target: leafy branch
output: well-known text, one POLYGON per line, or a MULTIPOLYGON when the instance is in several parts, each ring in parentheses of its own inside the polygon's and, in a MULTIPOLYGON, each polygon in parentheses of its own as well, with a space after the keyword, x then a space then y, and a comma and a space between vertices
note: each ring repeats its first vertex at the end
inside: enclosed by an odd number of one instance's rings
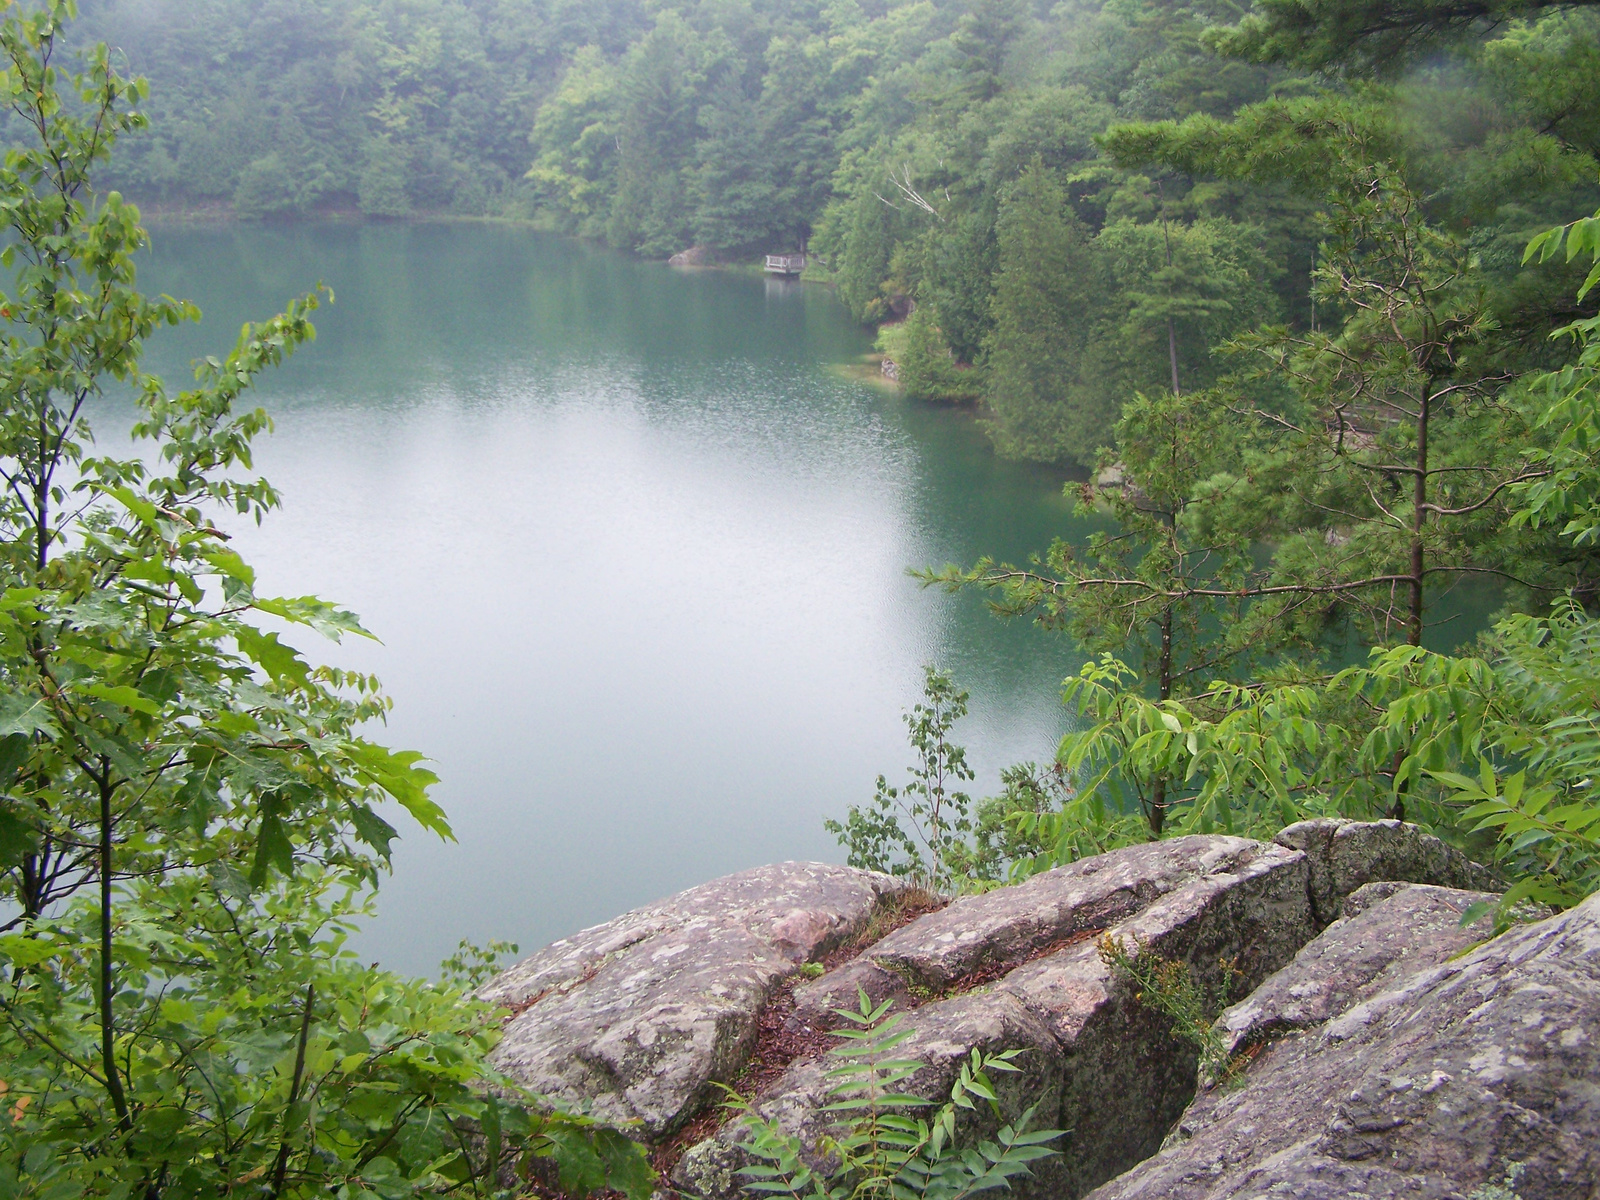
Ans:
POLYGON ((961 1065, 946 1100, 929 1116, 916 1115, 934 1102, 900 1089, 926 1066, 918 1060, 894 1057, 898 1048, 912 1036, 888 1000, 876 1005, 861 991, 857 1010, 835 1010, 847 1027, 834 1032, 842 1043, 827 1052, 839 1065, 828 1071, 830 1101, 822 1110, 845 1123, 842 1134, 824 1137, 814 1149, 784 1131, 776 1119, 762 1116, 751 1101, 734 1093, 729 1106, 743 1114, 744 1148, 755 1161, 740 1169, 745 1191, 757 1196, 787 1196, 794 1200, 962 1200, 981 1191, 1009 1188, 1017 1178, 1031 1173, 1030 1164, 1059 1153, 1048 1145, 1063 1135, 1061 1130, 1027 1130, 1036 1110, 1029 1108, 1014 1121, 1005 1122, 990 1072, 1015 1072, 1020 1049, 988 1055, 975 1048, 961 1065), (965 1149, 958 1146, 958 1114, 975 1110, 980 1101, 1000 1127, 995 1135, 965 1149))

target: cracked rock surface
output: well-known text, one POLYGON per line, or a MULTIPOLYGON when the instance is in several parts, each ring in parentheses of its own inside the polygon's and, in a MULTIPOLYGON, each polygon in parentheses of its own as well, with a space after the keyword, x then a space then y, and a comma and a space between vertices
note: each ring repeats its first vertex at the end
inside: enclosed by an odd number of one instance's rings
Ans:
POLYGON ((1372 881, 1400 881, 1498 893, 1504 886, 1492 870, 1467 858, 1436 837, 1398 820, 1364 822, 1320 817, 1287 826, 1273 839, 1276 843, 1306 852, 1311 873, 1312 901, 1319 924, 1325 925, 1340 916, 1343 898, 1372 881))
POLYGON ((730 1080, 752 1050, 758 1014, 773 988, 805 962, 860 931, 881 904, 904 890, 904 882, 876 873, 823 864, 784 863, 726 876, 557 942, 489 981, 479 996, 516 1011, 491 1059, 495 1066, 534 1091, 574 1102, 591 1102, 593 1113, 607 1121, 634 1124, 636 1135, 652 1141, 668 1135, 714 1097, 715 1083, 730 1080))
MULTIPOLYGON (((1023 884, 957 900, 889 933, 813 981, 796 980, 801 962, 819 962, 878 926, 906 892, 903 880, 821 864, 781 864, 722 878, 558 942, 493 979, 480 994, 514 1012, 493 1057, 497 1066, 535 1091, 579 1103, 671 1156, 715 1121, 684 1127, 722 1097, 715 1084, 732 1082, 755 1060, 759 1108, 811 1143, 827 1129, 825 1065, 817 1055, 836 1008, 856 1007, 858 987, 877 1000, 892 999, 911 1037, 895 1052, 924 1063, 907 1090, 941 1100, 969 1052, 1021 1049, 1020 1072, 995 1079, 1007 1119, 1036 1105, 1036 1124, 1069 1129, 1061 1158, 1044 1161, 1020 1196, 1071 1200, 1153 1155, 1194 1096, 1197 1054, 1100 962, 1095 936, 1106 931, 1183 962, 1209 991, 1221 984, 1224 959, 1237 965, 1234 995, 1270 980, 1344 910, 1346 939, 1365 913, 1406 894, 1412 926, 1444 929, 1455 899, 1361 885, 1388 879, 1457 886, 1490 884, 1492 876, 1412 825, 1324 820, 1293 825, 1271 844, 1226 836, 1190 836, 1130 847, 1054 869, 1023 884)), ((1347 964, 1329 941, 1317 970, 1332 972, 1326 984, 1284 983, 1284 995, 1264 993, 1242 1041, 1262 1022, 1303 1026, 1366 989, 1388 987, 1410 949, 1347 964)), ((732 1200, 743 1160, 737 1129, 724 1126, 685 1151, 671 1176, 676 1188, 712 1200, 732 1200)), ((991 1132, 981 1111, 960 1131, 965 1138, 991 1132)))
POLYGON ((1439 965, 1490 935, 1493 920, 1486 916, 1464 929, 1460 921, 1473 905, 1497 900, 1496 894, 1395 882, 1365 884, 1344 901, 1345 916, 1302 949, 1291 963, 1265 981, 1242 1002, 1230 1008, 1218 1019, 1230 1054, 1256 1042, 1319 1025, 1351 1008, 1354 1004, 1385 991, 1418 972, 1439 965))
POLYGON ((1474 894, 1408 887, 1334 926, 1264 988, 1223 1018, 1235 1030, 1292 1011, 1300 1021, 1328 1013, 1323 1023, 1273 1042, 1253 1060, 1240 1085, 1200 1094, 1160 1153, 1094 1193, 1091 1200, 1220 1200, 1267 1197, 1465 1200, 1482 1189, 1504 1187, 1524 1200, 1589 1200, 1600 1193, 1600 895, 1559 916, 1512 930, 1455 958, 1484 928, 1466 932, 1448 922, 1448 908, 1466 909, 1474 894), (1339 982, 1321 986, 1331 964, 1339 982))
POLYGON ((893 997, 902 1008, 921 995, 944 993, 975 973, 1006 973, 1059 942, 1104 929, 1135 914, 1196 877, 1226 870, 1259 854, 1262 844, 1247 839, 1224 837, 1187 837, 1132 847, 1088 858, 1040 875, 1018 885, 962 899, 883 938, 851 962, 795 990, 796 1018, 826 1025, 833 1010, 856 1007, 859 987, 876 1002, 893 997))
MULTIPOLYGON (((969 1051, 1024 1048, 1020 1074, 998 1078, 1009 1115, 1037 1104, 1037 1124, 1072 1129, 1063 1158, 1045 1161, 1018 1191, 1024 1195, 1078 1195, 1154 1151, 1192 1094, 1197 1060, 1100 960, 1092 935, 1049 952, 1061 939, 1104 931, 1143 942, 1160 955, 1187 960, 1199 979, 1216 987, 1224 958, 1236 960, 1241 975, 1253 984, 1283 965, 1313 935, 1307 857, 1300 851, 1238 838, 1195 836, 1131 847, 1062 867, 1020 885, 955 902, 906 926, 829 975, 796 989, 796 1019, 815 1017, 823 1002, 853 998, 858 985, 877 998, 894 994, 907 1009, 902 1026, 913 1034, 895 1053, 927 1064, 904 1087, 931 1099, 943 1097, 969 1051), (955 985, 986 964, 1013 967, 972 991, 934 996, 916 1007, 917 992, 955 985)), ((823 1067, 812 1061, 794 1064, 759 1107, 809 1142, 825 1129, 823 1067)), ((710 1198, 732 1197, 741 1159, 734 1128, 688 1151, 673 1178, 682 1189, 710 1198)), ((968 1134, 991 1131, 979 1121, 968 1134)))

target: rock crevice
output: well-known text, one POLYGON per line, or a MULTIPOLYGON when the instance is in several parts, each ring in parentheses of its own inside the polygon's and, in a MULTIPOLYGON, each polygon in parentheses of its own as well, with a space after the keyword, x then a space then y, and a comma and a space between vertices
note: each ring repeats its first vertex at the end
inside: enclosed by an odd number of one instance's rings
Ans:
MULTIPOLYGON (((1000 1079, 1007 1114, 1035 1107, 1037 1123, 1070 1129, 1062 1158, 1046 1161, 1022 1191, 1029 1196, 1077 1197, 1156 1153, 1195 1093, 1197 1055, 1100 960, 1094 937, 1103 930, 1185 963, 1201 985, 1215 992, 1227 960, 1244 988, 1268 987, 1343 909, 1392 903, 1381 881, 1484 886, 1494 877, 1436 839, 1400 822, 1311 821, 1292 826, 1271 844, 1224 836, 1191 836, 1131 847, 1055 869, 1016 886, 956 900, 878 938, 816 979, 798 980, 799 963, 819 961, 885 924, 884 914, 907 899, 905 883, 877 874, 814 864, 783 864, 718 880, 557 943, 491 982, 482 994, 516 1012, 494 1057, 498 1066, 536 1091, 582 1102, 652 1145, 682 1144, 705 1120, 682 1132, 749 1064, 763 1018, 796 1053, 791 1062, 752 1066, 758 1108, 809 1142, 828 1129, 826 1070, 816 1051, 838 1008, 856 1008, 860 991, 876 1002, 893 999, 911 1036, 898 1052, 924 1063, 908 1090, 940 1100, 971 1051, 1020 1050, 1023 1072, 1000 1079), (780 993, 786 1013, 765 1008, 780 993)), ((1379 952, 1365 965, 1344 966, 1321 1001, 1288 985, 1259 995, 1256 1016, 1236 1015, 1235 1045, 1295 1027, 1398 969, 1379 952)), ((690 1147, 671 1169, 674 1186, 710 1200, 730 1200, 743 1159, 737 1130, 725 1127, 690 1147)), ((1453 902, 1435 889, 1405 902, 1440 919, 1453 902)), ((980 1112, 963 1134, 987 1132, 980 1112)))
POLYGON ((1524 1200, 1591 1200, 1600 1190, 1600 896, 1566 913, 1477 944, 1489 931, 1485 924, 1463 930, 1460 916, 1482 893, 1409 886, 1375 900, 1333 926, 1221 1021, 1235 1039, 1269 1028, 1279 1034, 1255 1058, 1238 1086, 1200 1092, 1160 1152, 1093 1193, 1092 1200, 1232 1200, 1279 1195, 1321 1200, 1350 1197, 1464 1200, 1474 1195, 1515 1195, 1524 1200))

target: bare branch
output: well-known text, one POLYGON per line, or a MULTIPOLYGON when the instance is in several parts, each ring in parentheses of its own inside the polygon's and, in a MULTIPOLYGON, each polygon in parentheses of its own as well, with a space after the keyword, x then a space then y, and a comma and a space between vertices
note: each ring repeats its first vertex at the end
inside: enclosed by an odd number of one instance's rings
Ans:
MULTIPOLYGON (((900 168, 901 174, 897 176, 893 167, 889 168, 889 179, 903 199, 914 207, 926 212, 942 223, 944 219, 941 213, 917 191, 913 184, 913 179, 910 164, 905 164, 900 168)), ((891 203, 890 207, 899 207, 891 203)))

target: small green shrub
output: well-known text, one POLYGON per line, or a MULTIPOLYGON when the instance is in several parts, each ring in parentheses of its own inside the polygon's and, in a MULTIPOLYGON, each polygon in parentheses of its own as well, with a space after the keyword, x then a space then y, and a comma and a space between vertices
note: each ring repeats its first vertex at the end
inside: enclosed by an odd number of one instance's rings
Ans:
POLYGON ((824 1138, 813 1153, 772 1119, 761 1116, 746 1098, 734 1094, 729 1105, 742 1113, 746 1148, 756 1162, 741 1169, 745 1191, 757 1196, 788 1196, 795 1200, 960 1200, 981 1191, 1009 1187, 1013 1179, 1031 1173, 1029 1164, 1059 1152, 1048 1147, 1064 1130, 1027 1131, 1035 1112, 1032 1107, 973 1148, 958 1149, 955 1142, 958 1110, 973 1110, 981 1100, 998 1120, 1004 1120, 989 1072, 1015 1072, 1020 1049, 987 1056, 975 1048, 961 1068, 948 1099, 930 1118, 912 1114, 933 1102, 897 1090, 925 1064, 894 1056, 911 1031, 899 1028, 900 1014, 891 1013, 892 1000, 875 1006, 862 991, 858 1010, 835 1010, 848 1026, 834 1033, 843 1042, 828 1052, 840 1064, 828 1072, 830 1103, 823 1109, 848 1124, 842 1136, 824 1138))
POLYGON ((898 363, 906 357, 907 330, 904 321, 882 324, 877 331, 874 344, 875 350, 898 363))
POLYGON ((484 946, 479 946, 464 937, 459 943, 456 952, 441 963, 441 977, 448 983, 468 992, 474 992, 502 969, 503 960, 518 953, 518 944, 496 939, 484 946))
POLYGON ((959 882, 956 866, 971 855, 965 837, 972 832, 970 795, 955 788, 975 778, 962 748, 948 738, 954 723, 967 714, 968 693, 956 687, 950 675, 929 664, 925 669, 924 702, 914 706, 904 717, 919 763, 909 769, 910 779, 901 787, 890 786, 884 776, 877 777, 874 799, 869 807, 851 806, 844 824, 830 819, 823 824, 848 851, 847 865, 911 877, 932 890, 946 890, 959 882))
POLYGON ((1141 1004, 1170 1018, 1175 1035, 1199 1048, 1202 1076, 1222 1082, 1232 1081, 1234 1070, 1223 1034, 1215 1025, 1215 1016, 1226 1006, 1236 978, 1236 960, 1221 960, 1222 982, 1214 994, 1208 995, 1186 963, 1156 954, 1135 934, 1132 950, 1123 938, 1108 934, 1102 936, 1097 945, 1101 960, 1115 972, 1132 981, 1138 989, 1134 997, 1141 1004))

